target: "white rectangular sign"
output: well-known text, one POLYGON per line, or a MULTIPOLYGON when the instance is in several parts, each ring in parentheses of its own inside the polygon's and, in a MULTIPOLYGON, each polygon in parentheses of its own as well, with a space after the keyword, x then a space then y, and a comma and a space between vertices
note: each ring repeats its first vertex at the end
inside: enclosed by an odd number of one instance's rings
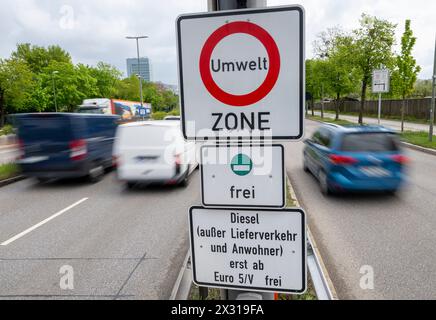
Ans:
POLYGON ((201 180, 203 205, 207 207, 270 207, 283 208, 286 204, 285 189, 284 147, 280 145, 223 145, 219 146, 213 145, 206 145, 201 148, 201 180))
POLYGON ((381 69, 379 70, 375 70, 373 71, 372 92, 375 93, 386 93, 390 92, 390 75, 389 70, 385 69, 381 69))
POLYGON ((180 95, 182 114, 182 128, 185 139, 192 140, 263 137, 276 140, 297 140, 303 137, 305 81, 304 9, 298 5, 268 8, 218 12, 214 13, 181 15, 177 20, 180 95))
POLYGON ((269 210, 255 209, 207 209, 199 207, 192 207, 190 213, 191 253, 192 257, 194 282, 200 286, 236 289, 247 289, 257 291, 303 294, 306 290, 306 224, 304 212, 300 209, 269 210))

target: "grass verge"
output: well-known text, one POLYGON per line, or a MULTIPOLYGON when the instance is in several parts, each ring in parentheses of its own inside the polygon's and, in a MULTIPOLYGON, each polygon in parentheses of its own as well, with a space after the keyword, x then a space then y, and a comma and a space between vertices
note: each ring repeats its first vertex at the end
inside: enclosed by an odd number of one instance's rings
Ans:
POLYGON ((309 115, 308 114, 307 119, 312 120, 319 121, 327 123, 330 123, 343 126, 348 125, 355 125, 357 124, 346 120, 341 120, 343 119, 336 120, 331 118, 327 118, 327 117, 322 118, 319 116, 313 116, 309 115))
POLYGON ((431 143, 429 140, 429 133, 427 132, 417 132, 407 131, 400 134, 400 139, 405 142, 409 143, 423 147, 432 149, 436 149, 436 136, 433 136, 433 140, 431 143))
POLYGON ((15 164, 2 164, 4 165, 0 165, 0 181, 3 180, 4 180, 17 176, 19 173, 19 169, 17 165, 15 164))

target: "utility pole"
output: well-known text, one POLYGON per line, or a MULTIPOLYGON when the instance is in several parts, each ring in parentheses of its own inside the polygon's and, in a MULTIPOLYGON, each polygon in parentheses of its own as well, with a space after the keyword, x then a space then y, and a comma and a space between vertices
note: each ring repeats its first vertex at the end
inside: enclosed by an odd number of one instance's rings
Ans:
POLYGON ((55 75, 59 73, 58 71, 54 71, 52 74, 53 87, 54 97, 55 106, 55 110, 56 114, 58 112, 57 105, 57 97, 56 88, 55 79, 55 75))
POLYGON ((324 116, 324 84, 321 84, 321 117, 323 120, 324 116))
MULTIPOLYGON (((215 11, 232 10, 252 8, 261 8, 267 6, 267 0, 208 0, 208 11, 215 11)), ((238 300, 242 299, 261 300, 274 300, 274 294, 268 293, 254 293, 245 291, 227 290, 221 289, 221 299, 226 300, 238 300)), ((201 293, 206 293, 208 289, 202 288, 201 293)))
POLYGON ((435 38, 435 43, 434 62, 434 66, 432 78, 432 98, 431 102, 430 119, 430 124, 429 141, 432 142, 433 140, 433 132, 434 122, 435 106, 435 102, 436 96, 435 98, 436 92, 436 36, 435 38))
POLYGON ((138 70, 138 74, 140 93, 140 98, 141 108, 143 108, 143 96, 142 79, 140 73, 140 58, 139 43, 139 39, 146 39, 149 37, 147 36, 135 36, 131 37, 129 36, 125 38, 131 40, 136 40, 137 50, 137 54, 138 70))
MULTIPOLYGON (((381 117, 382 101, 382 94, 383 93, 379 92, 378 103, 378 125, 381 125, 381 117)), ((383 69, 385 69, 385 67, 382 63, 380 66, 380 70, 383 69)), ((403 120, 402 122, 402 127, 403 125, 403 120)), ((403 126, 402 128, 402 133, 403 131, 403 126)), ((385 89, 384 87, 383 89, 385 89)), ((404 109, 404 106, 403 107, 404 109)))

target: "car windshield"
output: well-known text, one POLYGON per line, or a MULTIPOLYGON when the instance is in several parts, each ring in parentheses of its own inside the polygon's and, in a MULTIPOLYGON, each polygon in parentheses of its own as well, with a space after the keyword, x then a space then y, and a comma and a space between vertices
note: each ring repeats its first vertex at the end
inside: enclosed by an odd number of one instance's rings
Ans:
POLYGON ((355 133, 351 134, 347 134, 344 136, 340 150, 348 152, 387 152, 398 151, 398 147, 396 143, 396 138, 394 134, 386 133, 355 133))
POLYGON ((79 108, 77 111, 77 113, 86 114, 104 114, 104 109, 102 108, 79 108))

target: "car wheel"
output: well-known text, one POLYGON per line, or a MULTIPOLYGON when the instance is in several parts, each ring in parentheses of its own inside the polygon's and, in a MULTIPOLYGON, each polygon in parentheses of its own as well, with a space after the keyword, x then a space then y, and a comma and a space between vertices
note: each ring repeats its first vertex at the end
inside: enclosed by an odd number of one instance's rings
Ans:
POLYGON ((103 166, 101 165, 99 165, 93 168, 89 170, 88 179, 91 183, 96 183, 100 181, 103 178, 105 170, 103 166))
POLYGON ((43 184, 48 182, 50 180, 49 178, 45 178, 39 177, 37 178, 36 178, 38 182, 39 183, 43 184))
POLYGON ((399 191, 398 189, 394 189, 392 190, 388 190, 386 193, 391 196, 396 196, 399 191))
POLYGON ((128 182, 126 184, 126 188, 129 190, 135 189, 133 188, 137 185, 136 184, 135 182, 128 182))
POLYGON ((189 183, 189 177, 190 169, 188 166, 188 168, 185 175, 183 179, 180 183, 179 185, 182 187, 187 187, 189 183))
POLYGON ((320 187, 321 192, 325 195, 330 195, 331 193, 330 186, 329 188, 327 176, 325 172, 324 171, 320 171, 318 176, 320 187))
POLYGON ((306 173, 310 173, 310 170, 307 165, 307 158, 308 157, 304 156, 303 161, 303 169, 306 173))

